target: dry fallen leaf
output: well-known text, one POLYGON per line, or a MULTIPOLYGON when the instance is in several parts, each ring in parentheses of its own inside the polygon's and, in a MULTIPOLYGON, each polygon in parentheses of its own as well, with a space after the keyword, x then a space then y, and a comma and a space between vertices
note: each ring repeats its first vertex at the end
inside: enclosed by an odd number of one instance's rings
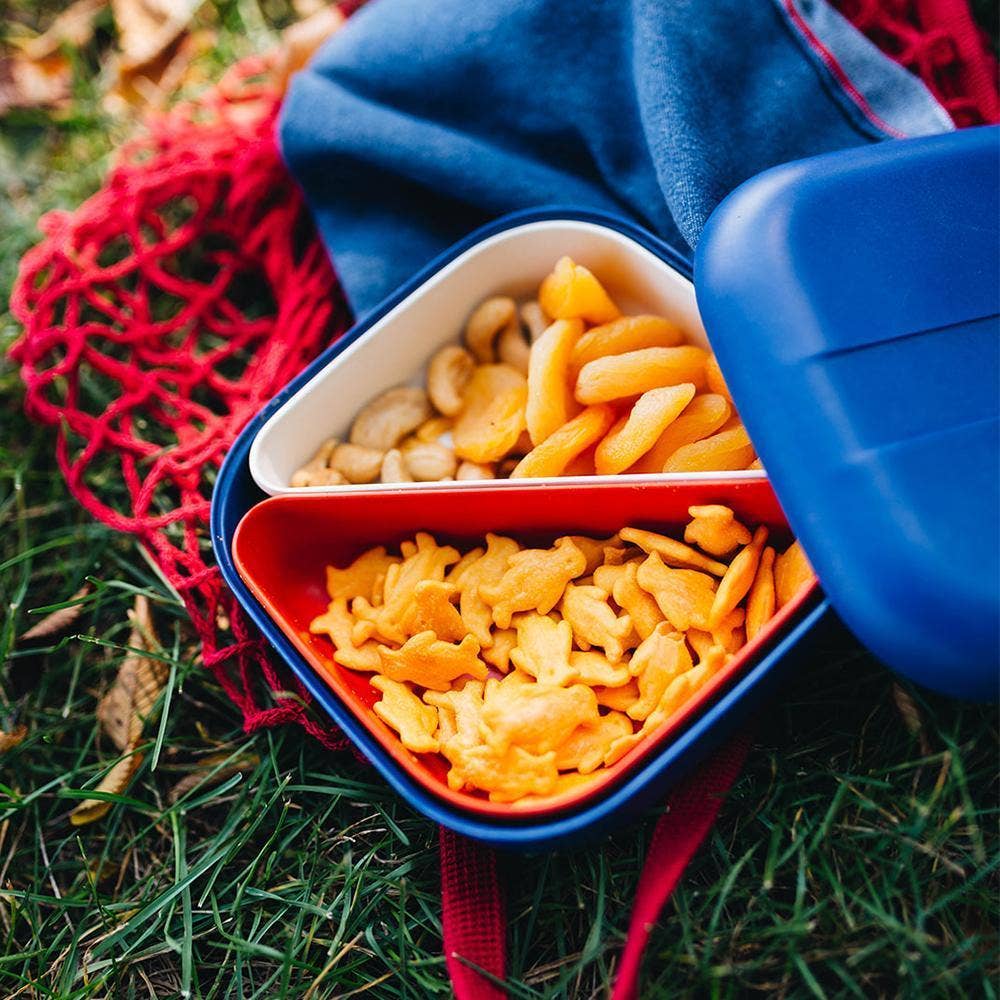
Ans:
POLYGON ((7 732, 0 730, 0 754, 1 754, 15 747, 21 743, 27 735, 28 730, 26 725, 20 724, 14 728, 11 732, 7 732))
MULTIPOLYGON (((57 609, 44 617, 20 635, 19 641, 32 641, 57 635, 63 633, 76 621, 83 609, 83 603, 75 603, 63 608, 57 609)), ((69 600, 74 601, 80 601, 90 593, 90 584, 85 584, 69 600)))
MULTIPOLYGON (((156 702, 167 676, 166 664, 134 650, 149 650, 158 645, 153 629, 148 599, 139 594, 130 615, 132 628, 127 644, 130 649, 121 664, 114 683, 99 703, 96 714, 100 725, 116 746, 125 754, 98 785, 98 791, 114 794, 121 793, 142 761, 142 755, 134 751, 141 741, 143 725, 156 702)), ((80 803, 69 815, 74 826, 89 823, 105 816, 111 804, 103 800, 89 799, 80 803)))
POLYGON ((199 761, 196 769, 179 780, 170 791, 169 796, 170 802, 176 802, 198 786, 204 785, 210 787, 221 783, 236 773, 241 773, 256 768, 261 761, 257 754, 249 754, 232 757, 225 752, 207 756, 199 761))
POLYGON ((22 43, 19 46, 23 55, 32 60, 40 60, 57 53, 63 44, 78 48, 87 45, 93 37, 95 21, 98 14, 107 7, 108 0, 77 0, 53 20, 50 26, 43 34, 22 43))
POLYGON ((327 6, 315 11, 300 21, 290 26, 283 32, 282 41, 275 58, 275 71, 278 82, 282 90, 286 88, 291 75, 304 67, 318 49, 344 22, 344 16, 336 6, 327 6))

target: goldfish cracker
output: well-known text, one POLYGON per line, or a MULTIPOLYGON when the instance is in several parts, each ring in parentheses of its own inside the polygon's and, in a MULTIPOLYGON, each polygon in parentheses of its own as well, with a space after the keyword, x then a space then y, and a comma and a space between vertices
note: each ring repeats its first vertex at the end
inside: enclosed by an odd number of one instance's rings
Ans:
POLYGON ((746 637, 750 641, 758 634, 774 614, 776 605, 774 575, 775 550, 767 546, 761 554, 755 577, 747 597, 746 608, 746 637))
POLYGON ((645 640, 664 620, 664 616, 654 598, 638 584, 637 576, 639 563, 629 562, 620 567, 622 571, 613 584, 611 592, 615 601, 630 617, 633 625, 641 640, 645 640))
POLYGON ((517 644, 517 629, 510 628, 508 629, 495 629, 492 634, 492 643, 488 648, 481 651, 482 658, 491 666, 505 675, 510 669, 510 653, 517 644))
POLYGON ((571 258, 564 256, 556 264, 552 273, 543 280, 539 290, 538 301, 544 312, 555 319, 580 319, 593 324, 607 323, 617 318, 620 314, 618 309, 596 277, 585 267, 575 264, 571 258))
POLYGON ((407 685, 376 674, 370 681, 371 685, 381 692, 381 699, 372 706, 375 714, 397 732, 404 747, 416 753, 438 752, 439 742, 435 736, 438 726, 438 711, 424 704, 407 685))
POLYGON ((447 778, 450 787, 456 791, 466 786, 487 791, 492 802, 513 802, 529 795, 542 796, 550 794, 557 784, 559 773, 555 765, 555 752, 533 754, 515 745, 502 752, 488 745, 467 747, 457 741, 451 741, 441 749, 452 765, 447 778))
POLYGON ((733 511, 728 507, 721 505, 690 506, 688 512, 692 520, 685 529, 684 540, 717 557, 727 556, 740 546, 748 544, 752 537, 750 531, 736 519, 733 511))
POLYGON ((592 780, 588 775, 572 770, 559 773, 556 781, 549 792, 544 795, 526 795, 511 804, 516 809, 531 807, 546 803, 578 790, 582 786, 589 785, 592 780))
POLYGON ((571 350, 584 329, 580 320, 556 320, 531 348, 528 373, 528 392, 526 408, 526 426, 533 445, 538 445, 579 411, 568 384, 568 369, 571 350))
POLYGON ((423 580, 414 587, 412 602, 405 611, 400 621, 400 626, 403 632, 410 636, 429 630, 433 631, 438 638, 448 642, 459 642, 467 635, 468 631, 458 610, 451 602, 452 597, 458 595, 458 589, 452 584, 441 581, 423 580))
POLYGON ((595 651, 582 651, 574 650, 569 655, 569 662, 573 672, 574 679, 593 688, 602 687, 620 687, 626 685, 631 678, 627 663, 612 663, 605 654, 595 651))
POLYGON ((445 582, 460 588, 466 571, 481 558, 485 551, 482 547, 476 547, 463 554, 459 560, 446 572, 444 579, 445 582))
POLYGON ((732 404, 732 398, 722 374, 718 361, 714 353, 709 355, 706 364, 706 376, 709 390, 713 393, 722 396, 732 404))
POLYGON ((423 701, 437 710, 440 715, 448 714, 455 730, 446 739, 442 733, 441 744, 455 738, 468 746, 473 746, 480 742, 480 732, 484 703, 484 682, 472 679, 468 679, 445 692, 426 691, 423 696, 423 701))
POLYGON ((510 478, 537 478, 562 475, 573 460, 602 438, 616 418, 612 407, 603 406, 589 406, 556 430, 524 457, 510 473, 510 478))
POLYGON ((620 419, 597 446, 595 453, 595 468, 598 475, 613 475, 625 471, 651 449, 665 430, 680 414, 695 396, 695 386, 689 382, 678 385, 652 389, 642 394, 633 406, 627 416, 620 419))
POLYGON ((347 567, 342 569, 332 566, 326 567, 326 589, 330 599, 345 598, 349 601, 357 596, 363 596, 371 602, 376 582, 380 576, 384 577, 388 567, 399 562, 398 558, 387 555, 385 547, 380 546, 365 552, 359 556, 347 567))
POLYGON ((355 647, 360 646, 374 637, 377 633, 377 628, 373 621, 359 619, 355 619, 351 632, 351 642, 355 647))
POLYGON ((556 751, 555 764, 560 771, 575 770, 582 774, 589 774, 601 766, 604 757, 615 740, 633 732, 633 725, 628 717, 618 712, 612 712, 600 717, 594 722, 577 727, 556 751))
POLYGON ((751 542, 736 555, 719 584, 711 609, 709 620, 709 630, 715 630, 727 615, 742 601, 749 591, 755 577, 761 553, 768 536, 768 529, 762 526, 755 531, 751 542))
POLYGON ((612 664, 619 663, 625 654, 625 642, 632 631, 632 622, 628 615, 618 617, 607 602, 608 594, 596 586, 582 586, 567 582, 560 607, 564 619, 572 628, 572 635, 580 649, 586 650, 593 646, 601 647, 612 664))
POLYGON ((488 745, 502 752, 514 744, 534 754, 543 754, 559 747, 579 725, 596 722, 599 717, 596 696, 591 688, 581 684, 562 687, 535 683, 512 685, 504 683, 487 689, 484 704, 483 729, 488 745))
POLYGON ((627 684, 617 687, 597 687, 593 689, 599 705, 617 711, 626 712, 640 697, 637 681, 633 677, 627 684))
POLYGON ((596 568, 593 572, 593 583, 609 594, 613 594, 614 587, 617 582, 626 571, 626 564, 604 564, 596 568))
POLYGON ((563 686, 573 679, 574 673, 569 660, 573 642, 573 632, 568 621, 557 621, 548 615, 535 612, 516 614, 513 619, 517 635, 517 644, 510 652, 510 661, 519 669, 537 679, 539 683, 552 686, 563 686))
POLYGON ((712 631, 712 645, 720 647, 727 653, 731 654, 736 652, 745 644, 746 636, 743 626, 747 615, 742 607, 736 607, 726 615, 712 631))
POLYGON ((635 652, 630 663, 630 670, 637 678, 640 698, 626 710, 630 718, 640 721, 644 720, 656 709, 668 685, 678 676, 693 666, 683 635, 674 631, 669 623, 660 624, 635 652))
POLYGON ((663 317, 652 315, 623 316, 606 324, 591 328, 576 342, 571 357, 571 364, 578 369, 585 364, 598 358, 653 347, 671 347, 684 343, 684 332, 677 324, 663 317))
POLYGON ((603 564, 605 551, 608 547, 620 547, 620 538, 616 534, 603 539, 593 538, 588 536, 576 535, 567 536, 584 555, 586 560, 585 574, 593 574, 596 569, 603 564))
POLYGON ((627 471, 638 474, 653 474, 663 472, 666 461, 681 447, 710 436, 720 429, 729 418, 732 411, 729 402, 721 396, 713 394, 702 394, 696 396, 674 422, 668 425, 652 448, 627 471))
POLYGON ((578 374, 575 389, 575 397, 580 404, 589 405, 640 395, 654 388, 690 383, 700 390, 705 386, 704 368, 706 353, 703 349, 690 345, 666 348, 654 347, 596 359, 584 365, 578 374))
POLYGON ((725 564, 709 558, 687 545, 663 534, 627 526, 619 533, 622 540, 634 544, 648 554, 658 553, 665 564, 675 567, 697 569, 720 577, 724 575, 727 569, 725 564))
POLYGON ((467 635, 460 644, 456 645, 437 639, 432 631, 426 631, 409 638, 400 649, 395 650, 383 645, 377 646, 381 661, 381 672, 392 680, 409 681, 425 688, 440 691, 447 691, 454 680, 467 674, 477 680, 485 680, 488 674, 486 666, 478 656, 479 644, 473 635, 467 635))
POLYGON ((346 598, 339 597, 331 601, 327 611, 313 620, 310 625, 310 631, 314 634, 327 634, 335 646, 334 661, 343 666, 353 670, 368 672, 379 670, 381 662, 376 643, 366 642, 355 647, 352 634, 355 620, 348 610, 346 598))
POLYGON ((568 537, 563 537, 550 549, 525 549, 511 557, 506 571, 497 583, 481 584, 478 595, 493 608, 493 619, 498 628, 510 627, 511 617, 515 612, 534 610, 541 614, 548 614, 560 599, 568 581, 584 574, 586 567, 586 558, 568 537))
POLYGON ((693 443, 681 446, 664 463, 663 472, 682 472, 727 471, 744 469, 753 461, 755 454, 745 429, 741 424, 693 443))
POLYGON ((491 629, 494 620, 492 608, 479 596, 480 585, 494 583, 504 575, 511 558, 520 551, 519 543, 507 537, 487 532, 486 538, 487 546, 482 556, 467 567, 460 577, 457 584, 460 590, 459 609, 466 627, 471 634, 475 635, 484 649, 493 644, 491 629))
POLYGON ((455 453, 460 459, 482 464, 499 460, 511 451, 525 427, 525 408, 527 400, 527 380, 519 371, 505 364, 484 364, 476 368, 463 392, 464 407, 457 417, 452 429, 452 439, 455 453))
POLYGON ((677 630, 683 632, 690 628, 709 630, 709 619, 713 605, 716 584, 712 577, 694 570, 668 568, 664 564, 659 554, 654 552, 638 567, 637 578, 639 585, 653 596, 668 622, 677 630))
POLYGON ((778 609, 789 603, 805 585, 814 581, 814 572, 800 542, 796 539, 787 550, 776 558, 774 568, 776 596, 776 605, 778 609))

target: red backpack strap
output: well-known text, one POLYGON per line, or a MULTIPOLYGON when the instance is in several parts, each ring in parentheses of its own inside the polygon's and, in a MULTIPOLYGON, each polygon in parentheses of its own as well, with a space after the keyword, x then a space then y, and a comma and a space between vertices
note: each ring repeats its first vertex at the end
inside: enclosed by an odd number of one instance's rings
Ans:
POLYGON ((457 1000, 504 1000, 506 991, 478 971, 475 966, 501 981, 505 978, 506 941, 505 902, 497 875, 495 853, 489 848, 462 837, 442 827, 440 831, 440 848, 443 945, 448 972, 457 1000))

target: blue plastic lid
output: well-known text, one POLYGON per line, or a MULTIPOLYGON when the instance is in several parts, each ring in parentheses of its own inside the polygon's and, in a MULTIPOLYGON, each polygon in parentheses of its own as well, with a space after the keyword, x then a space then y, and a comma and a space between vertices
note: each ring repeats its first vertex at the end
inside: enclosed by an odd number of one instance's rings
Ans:
POLYGON ((1000 625, 1000 233, 1000 129, 993 127, 876 145, 787 164, 759 175, 730 195, 711 216, 698 249, 694 274, 699 306, 728 385, 793 527, 801 540, 835 609, 864 644, 899 673, 938 691, 967 699, 997 698, 1000 625))

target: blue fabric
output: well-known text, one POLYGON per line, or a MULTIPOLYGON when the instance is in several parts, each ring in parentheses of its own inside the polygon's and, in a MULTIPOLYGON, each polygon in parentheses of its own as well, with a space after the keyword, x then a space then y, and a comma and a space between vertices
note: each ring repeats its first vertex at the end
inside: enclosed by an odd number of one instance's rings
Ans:
MULTIPOLYGON (((480 224, 514 209, 563 203, 608 210, 634 219, 682 250, 694 246, 710 212, 737 184, 770 166, 799 157, 887 138, 840 88, 789 18, 782 0, 371 0, 326 44, 308 69, 294 78, 279 126, 283 154, 304 190, 356 314, 367 311, 444 248, 480 224)), ((921 84, 902 86, 902 70, 883 57, 831 9, 825 12, 852 64, 879 92, 879 114, 918 132, 941 112, 921 84)))

